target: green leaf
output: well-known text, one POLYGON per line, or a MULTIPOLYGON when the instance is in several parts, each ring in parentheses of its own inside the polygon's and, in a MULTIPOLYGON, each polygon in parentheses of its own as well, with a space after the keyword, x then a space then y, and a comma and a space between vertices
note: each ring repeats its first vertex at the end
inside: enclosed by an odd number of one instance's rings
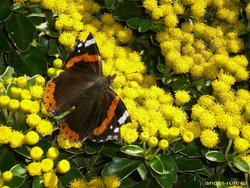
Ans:
POLYGON ((248 161, 246 161, 243 159, 239 157, 237 157, 234 163, 235 166, 240 170, 244 172, 249 172, 250 171, 250 167, 247 162, 248 161))
POLYGON ((200 188, 201 186, 201 182, 197 181, 194 175, 188 174, 182 174, 178 176, 178 181, 174 186, 173 188, 187 187, 194 188, 200 188))
POLYGON ((18 164, 14 166, 9 170, 16 176, 23 177, 23 178, 27 177, 27 175, 26 168, 24 164, 18 164))
POLYGON ((6 26, 7 31, 10 38, 13 42, 16 47, 21 51, 26 51, 29 47, 33 39, 34 35, 36 31, 35 27, 33 25, 26 16, 17 13, 13 13, 10 18, 6 26))
POLYGON ((147 168, 143 162, 137 169, 137 171, 139 174, 142 180, 146 180, 147 178, 148 171, 147 168))
POLYGON ((187 79, 183 78, 179 78, 181 77, 177 78, 177 79, 173 81, 173 90, 175 91, 179 90, 183 90, 186 89, 189 84, 189 81, 187 79))
POLYGON ((166 85, 171 83, 173 79, 172 77, 163 77, 162 80, 163 84, 166 85))
POLYGON ((156 156, 154 156, 149 162, 150 167, 157 173, 160 174, 164 174, 165 172, 164 165, 162 161, 161 160, 158 155, 156 156))
POLYGON ((15 159, 13 153, 13 151, 6 145, 2 145, 0 148, 0 165, 1 169, 0 169, 2 172, 5 171, 10 170, 15 164, 15 159))
POLYGON ((181 149, 181 153, 189 157, 199 157, 203 156, 201 154, 201 150, 200 145, 196 142, 192 142, 190 143, 185 145, 185 147, 182 151, 181 149))
POLYGON ((141 23, 142 19, 140 18, 135 17, 133 18, 132 18, 127 21, 127 25, 131 28, 134 29, 138 29, 141 23))
POLYGON ((142 33, 145 32, 151 28, 151 21, 149 20, 142 20, 139 26, 138 31, 142 33))
POLYGON ((33 188, 45 188, 44 184, 43 183, 43 177, 41 176, 36 176, 33 178, 32 187, 33 188))
POLYGON ((116 17, 122 20, 128 20, 128 19, 136 17, 141 18, 143 17, 144 11, 143 9, 139 7, 137 3, 130 0, 123 0, 123 4, 122 2, 117 8, 115 14, 116 17))
POLYGON ((22 178, 24 177, 14 176, 13 176, 12 180, 9 182, 7 182, 4 184, 10 187, 22 187, 22 185, 25 181, 27 178, 28 177, 22 178))
POLYGON ((185 150, 185 146, 180 142, 175 142, 173 149, 174 152, 176 153, 183 150, 184 148, 185 150))
POLYGON ((105 0, 105 5, 107 9, 111 9, 114 8, 115 0, 105 0))
POLYGON ((143 181, 142 181, 131 187, 129 188, 160 188, 160 187, 154 179, 148 179, 143 181))
POLYGON ((159 155, 159 157, 163 164, 164 168, 164 174, 158 174, 154 172, 153 171, 152 175, 156 180, 161 187, 168 188, 172 186, 177 180, 177 168, 175 164, 175 162, 171 157, 164 155, 159 155))
POLYGON ((136 186, 137 182, 129 178, 127 178, 122 181, 120 186, 118 187, 121 188, 132 188, 135 184, 136 186))
POLYGON ((211 152, 207 152, 205 156, 208 160, 216 162, 224 162, 225 160, 225 156, 222 152, 216 151, 209 151, 211 152))
POLYGON ((176 154, 173 156, 172 157, 175 162, 177 166, 179 171, 182 172, 193 172, 201 170, 203 168, 203 164, 202 164, 201 160, 197 159, 191 159, 184 156, 180 154, 176 154))
POLYGON ((234 155, 232 154, 228 154, 226 157, 228 161, 229 162, 233 163, 235 160, 236 159, 234 155))
POLYGON ((7 78, 11 77, 14 73, 14 69, 12 67, 8 66, 5 71, 0 77, 3 81, 4 80, 7 78))
POLYGON ((16 152, 21 155, 27 158, 30 158, 29 153, 28 146, 27 145, 23 145, 22 147, 15 148, 15 152, 16 152))
POLYGON ((121 149, 121 152, 125 153, 132 156, 143 157, 144 155, 144 151, 140 146, 134 145, 125 145, 127 146, 123 146, 121 149))
POLYGON ((111 158, 123 158, 126 156, 120 151, 120 147, 122 146, 112 143, 114 142, 109 142, 105 143, 105 144, 102 150, 102 154, 111 158))
POLYGON ((61 175, 58 177, 60 181, 63 185, 66 185, 70 183, 68 182, 70 182, 74 179, 81 178, 82 180, 83 176, 79 171, 79 170, 75 168, 71 168, 70 171, 62 175, 61 175))
POLYGON ((2 30, 1 28, 0 31, 0 45, 1 43, 0 48, 0 55, 4 52, 8 52, 10 50, 10 46, 8 41, 5 35, 2 30))
POLYGON ((5 19, 9 17, 10 13, 11 13, 10 8, 12 4, 12 1, 10 0, 3 0, 2 2, 1 0, 0 7, 0 22, 4 21, 5 19))
POLYGON ((89 154, 94 154, 101 151, 103 147, 103 144, 93 142, 87 141, 86 140, 84 148, 86 153, 89 154))
POLYGON ((11 10, 17 11, 18 9, 20 11, 24 9, 24 4, 22 3, 16 3, 11 6, 11 10))
POLYGON ((162 73, 164 74, 166 70, 166 66, 163 64, 158 63, 157 66, 157 70, 162 73))
POLYGON ((211 93, 212 90, 211 85, 209 81, 204 81, 200 82, 195 86, 198 91, 203 94, 207 94, 211 93))
POLYGON ((110 174, 114 174, 118 175, 121 179, 123 179, 128 176, 135 170, 137 169, 137 168, 142 162, 138 160, 126 159, 113 159, 112 162, 107 163, 102 171, 102 176, 105 176, 110 174))

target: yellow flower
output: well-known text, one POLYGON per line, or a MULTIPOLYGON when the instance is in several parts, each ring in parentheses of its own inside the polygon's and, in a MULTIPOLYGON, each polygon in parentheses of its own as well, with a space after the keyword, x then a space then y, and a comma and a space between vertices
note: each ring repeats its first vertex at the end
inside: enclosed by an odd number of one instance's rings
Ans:
POLYGON ((64 160, 59 161, 57 165, 57 171, 60 173, 65 173, 69 171, 70 169, 70 164, 67 160, 63 159, 64 160))
POLYGON ((64 33, 60 34, 59 38, 59 42, 66 47, 71 48, 74 46, 75 42, 75 37, 72 33, 66 32, 62 32, 64 33))
POLYGON ((221 130, 225 130, 229 127, 234 126, 234 120, 233 116, 230 115, 230 114, 222 112, 223 113, 218 113, 216 116, 216 121, 218 128, 223 129, 221 130))
POLYGON ((128 28, 124 27, 126 28, 122 28, 124 29, 122 30, 117 33, 117 37, 118 41, 120 41, 122 43, 127 43, 131 40, 132 36, 132 31, 128 28))
POLYGON ((201 114, 199 118, 200 122, 200 125, 205 128, 212 128, 216 127, 216 119, 213 113, 207 112, 205 112, 201 114))
POLYGON ((29 112, 32 113, 38 113, 40 110, 40 102, 36 100, 34 101, 32 101, 32 105, 29 112))
POLYGON ((42 156, 43 155, 43 151, 40 147, 36 146, 32 148, 29 153, 30 157, 35 160, 39 160, 42 156))
POLYGON ((43 121, 42 119, 36 127, 36 131, 44 137, 44 136, 51 135, 54 129, 52 123, 49 121, 44 119, 43 121))
POLYGON ((185 131, 182 135, 182 137, 184 141, 184 142, 188 143, 192 142, 194 138, 194 134, 190 131, 185 131))
POLYGON ((194 105, 193 104, 192 109, 191 118, 194 120, 198 120, 202 114, 206 111, 203 107, 198 104, 194 105))
POLYGON ((202 18, 204 15, 206 11, 206 5, 207 7, 206 2, 207 1, 201 0, 196 0, 195 2, 191 7, 191 15, 198 18, 202 18))
POLYGON ((167 140, 163 139, 159 141, 158 146, 161 150, 166 150, 169 146, 169 142, 167 140))
POLYGON ((202 144, 203 145, 208 148, 212 148, 216 146, 218 144, 219 138, 219 137, 217 133, 211 130, 207 129, 203 131, 202 132, 200 136, 200 140, 202 144))
POLYGON ((71 143, 60 134, 59 136, 58 134, 57 141, 59 146, 65 149, 69 149, 69 148, 73 147, 73 143, 71 143))
POLYGON ((169 137, 175 138, 175 137, 179 136, 180 132, 180 129, 176 127, 171 127, 169 130, 169 137))
POLYGON ((229 126, 226 133, 228 138, 230 139, 234 139, 238 137, 240 132, 239 133, 239 129, 235 127, 231 126, 230 128, 229 126))
POLYGON ((240 153, 241 152, 242 152, 246 151, 249 147, 249 143, 246 139, 240 138, 236 138, 234 141, 234 150, 240 153))
POLYGON ((28 172, 31 176, 37 176, 41 175, 41 166, 40 162, 34 162, 30 163, 27 167, 26 165, 26 168, 28 172))
POLYGON ((74 180, 70 182, 70 188, 89 188, 89 187, 86 181, 82 179, 74 179, 74 180))
POLYGON ((112 14, 106 13, 101 15, 101 20, 104 24, 109 25, 115 24, 114 23, 115 19, 112 14))
POLYGON ((241 115, 239 114, 241 114, 241 110, 238 105, 234 102, 230 101, 227 101, 224 103, 224 107, 225 111, 231 114, 241 115))
POLYGON ((26 136, 22 135, 24 134, 18 131, 12 131, 12 133, 10 137, 10 144, 12 148, 22 147, 20 146, 22 146, 24 142, 24 137, 26 136))
POLYGON ((58 149, 54 147, 50 147, 47 152, 46 155, 47 158, 54 160, 59 156, 59 150, 58 149))
POLYGON ((33 145, 37 143, 39 140, 39 135, 34 131, 29 131, 25 136, 25 143, 30 144, 28 145, 33 145))
MULTIPOLYGON (((11 181, 13 177, 13 173, 10 171, 6 171, 2 173, 2 179, 6 182, 7 182, 11 181)), ((0 184, 0 186, 1 186, 1 185, 0 184)))
POLYGON ((1 134, 0 139, 0 144, 5 144, 9 142, 10 142, 11 134, 12 136, 12 131, 11 127, 6 126, 2 125, 0 125, 0 136, 1 134))
MULTIPOLYGON (((131 128, 126 124, 124 125, 120 128, 120 130, 121 138, 125 140, 124 141, 128 143, 132 143, 136 141, 139 135, 138 134, 137 130, 133 128, 131 128)), ((130 124, 129 122, 128 124, 130 124)))
POLYGON ((250 142, 250 125, 246 125, 248 126, 244 126, 241 130, 241 133, 243 138, 250 142))
POLYGON ((164 18, 164 22, 167 28, 168 27, 176 27, 176 26, 178 23, 178 19, 176 15, 174 14, 170 14, 168 15, 164 18))
POLYGON ((46 158, 42 160, 41 163, 41 168, 42 172, 48 172, 52 170, 53 166, 54 165, 53 160, 49 159, 50 158, 46 158))
POLYGON ((104 176, 103 181, 106 186, 106 187, 111 188, 118 188, 120 186, 121 182, 120 178, 114 174, 111 174, 107 176, 104 176))
POLYGON ((0 106, 3 108, 5 108, 8 104, 10 101, 10 97, 6 95, 2 95, 1 97, 0 95, 0 106))
POLYGON ((214 92, 219 92, 217 93, 224 92, 228 92, 230 89, 230 85, 227 84, 221 81, 216 80, 212 82, 212 85, 214 92))
POLYGON ((23 76, 19 76, 21 77, 18 77, 16 82, 18 87, 22 88, 26 86, 27 84, 27 79, 23 76))
POLYGON ((21 99, 31 99, 31 94, 29 90, 23 89, 20 94, 21 99))
POLYGON ((45 78, 41 76, 37 76, 35 79, 35 84, 37 85, 44 86, 45 84, 45 78))
POLYGON ((58 179, 58 178, 55 173, 56 172, 50 171, 52 172, 48 172, 44 174, 43 178, 43 182, 45 186, 46 187, 53 188, 57 187, 58 179))
POLYGON ((31 127, 36 127, 41 121, 41 117, 39 115, 35 114, 30 114, 28 115, 27 116, 26 121, 27 125, 29 125, 31 127))
POLYGON ((190 101, 191 99, 191 98, 188 91, 180 90, 179 90, 175 92, 175 103, 176 105, 181 106, 190 101))
POLYGON ((30 91, 33 98, 34 97, 35 99, 39 99, 42 98, 43 94, 43 88, 41 86, 35 85, 30 87, 30 91))
POLYGON ((10 99, 9 103, 8 104, 8 109, 12 111, 16 111, 19 107, 19 101, 15 99, 10 99))
POLYGON ((105 186, 103 181, 102 178, 98 177, 93 178, 89 183, 88 181, 88 186, 95 188, 103 188, 107 187, 105 186))
POLYGON ((62 13, 68 8, 68 4, 66 0, 57 0, 55 3, 55 5, 53 9, 58 13, 62 13))
POLYGON ((29 112, 32 106, 32 101, 28 99, 24 99, 19 103, 20 107, 20 111, 21 110, 24 112, 29 112))

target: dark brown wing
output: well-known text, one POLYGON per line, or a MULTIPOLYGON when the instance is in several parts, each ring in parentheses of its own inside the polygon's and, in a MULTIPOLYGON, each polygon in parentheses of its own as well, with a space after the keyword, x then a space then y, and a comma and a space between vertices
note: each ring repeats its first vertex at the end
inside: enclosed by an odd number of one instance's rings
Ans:
POLYGON ((54 113, 59 113, 68 110, 73 106, 77 96, 78 96, 89 88, 94 84, 94 80, 98 77, 103 76, 102 70, 101 59, 98 48, 92 34, 89 35, 84 43, 77 39, 75 46, 67 58, 64 67, 65 71, 60 74, 52 80, 48 82, 47 86, 44 92, 44 101, 48 110, 54 113))
POLYGON ((64 117, 64 121, 73 132, 78 133, 78 138, 71 134, 66 134, 66 131, 69 132, 68 129, 62 130, 64 137, 71 141, 75 141, 76 137, 80 140, 84 140, 87 138, 97 142, 102 142, 111 139, 118 139, 120 136, 120 126, 125 123, 130 122, 130 117, 125 106, 120 98, 109 88, 107 88, 99 93, 92 88, 84 97, 80 96, 75 105, 75 110, 70 113, 64 117))

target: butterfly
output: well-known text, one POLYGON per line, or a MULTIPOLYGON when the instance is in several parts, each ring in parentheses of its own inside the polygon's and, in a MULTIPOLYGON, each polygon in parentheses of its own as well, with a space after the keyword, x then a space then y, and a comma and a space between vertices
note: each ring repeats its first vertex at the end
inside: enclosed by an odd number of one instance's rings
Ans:
POLYGON ((72 50, 67 57, 63 66, 64 71, 48 82, 44 91, 43 99, 47 110, 55 114, 60 114, 66 111, 70 112, 59 121, 62 136, 71 142, 83 141, 88 138, 97 142, 102 142, 115 139, 118 140, 120 137, 120 126, 131 121, 130 116, 123 102, 115 92, 109 87, 117 75, 107 76, 103 76, 102 65, 102 60, 96 42, 91 33, 90 33, 85 42, 77 39, 75 44, 72 50))

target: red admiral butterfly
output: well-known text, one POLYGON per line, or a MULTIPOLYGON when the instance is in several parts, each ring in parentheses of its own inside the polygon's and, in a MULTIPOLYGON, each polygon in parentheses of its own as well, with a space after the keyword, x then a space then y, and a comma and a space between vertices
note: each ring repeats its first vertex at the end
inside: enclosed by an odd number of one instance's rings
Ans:
POLYGON ((72 108, 74 109, 60 120, 61 134, 71 142, 83 141, 87 138, 97 142, 102 142, 111 139, 118 139, 121 125, 132 121, 123 102, 110 87, 116 75, 104 77, 102 70, 102 66, 100 54, 96 43, 91 33, 90 33, 85 42, 77 40, 71 52, 68 56, 63 67, 64 71, 47 83, 43 96, 45 104, 48 110, 54 114, 60 114, 72 108))

